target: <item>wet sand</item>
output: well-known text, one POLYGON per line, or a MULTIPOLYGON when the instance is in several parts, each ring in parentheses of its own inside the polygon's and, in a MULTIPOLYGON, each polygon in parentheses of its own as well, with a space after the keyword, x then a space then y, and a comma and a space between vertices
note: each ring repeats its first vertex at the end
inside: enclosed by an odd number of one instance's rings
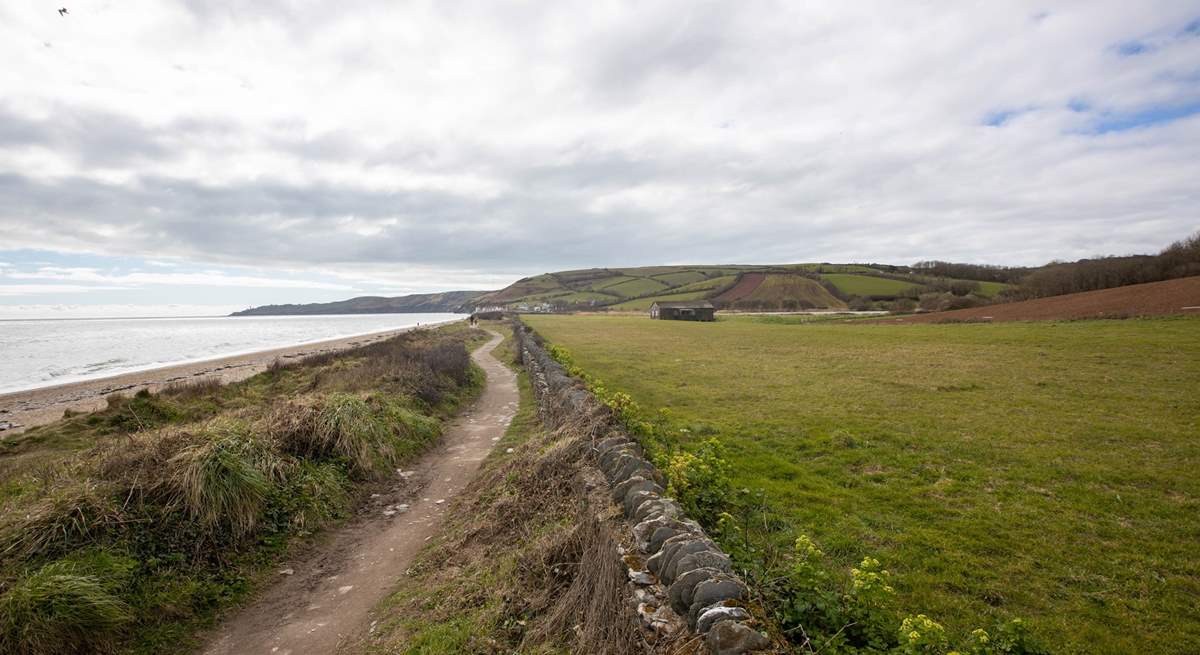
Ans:
MULTIPOLYGON (((285 362, 312 355, 343 350, 385 339, 396 334, 418 328, 414 326, 405 328, 317 342, 158 368, 31 390, 0 394, 0 438, 60 419, 65 410, 92 411, 106 407, 105 397, 113 393, 132 394, 144 389, 155 391, 169 384, 213 378, 229 383, 247 378, 264 370, 277 359, 285 362)), ((419 326, 423 328, 446 323, 419 326)))

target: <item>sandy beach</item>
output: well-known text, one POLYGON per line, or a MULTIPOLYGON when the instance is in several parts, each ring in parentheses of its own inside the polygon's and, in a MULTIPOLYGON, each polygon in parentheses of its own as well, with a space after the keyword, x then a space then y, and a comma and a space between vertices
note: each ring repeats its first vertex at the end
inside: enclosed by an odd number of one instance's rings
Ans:
POLYGON ((328 340, 158 368, 54 386, 15 392, 0 395, 0 428, 11 426, 0 430, 0 438, 60 419, 65 410, 92 411, 106 406, 105 397, 113 393, 132 394, 144 389, 155 391, 172 383, 213 378, 229 383, 247 378, 264 370, 277 359, 286 361, 313 355, 343 350, 375 342, 406 331, 444 324, 438 323, 328 340))

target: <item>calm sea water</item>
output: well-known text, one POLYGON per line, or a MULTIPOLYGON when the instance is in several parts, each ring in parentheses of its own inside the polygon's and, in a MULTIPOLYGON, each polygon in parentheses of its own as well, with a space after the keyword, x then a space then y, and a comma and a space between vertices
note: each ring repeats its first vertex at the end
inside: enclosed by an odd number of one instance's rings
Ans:
POLYGON ((264 350, 462 318, 453 313, 314 316, 31 320, 0 321, 0 393, 36 388, 176 364, 264 350))

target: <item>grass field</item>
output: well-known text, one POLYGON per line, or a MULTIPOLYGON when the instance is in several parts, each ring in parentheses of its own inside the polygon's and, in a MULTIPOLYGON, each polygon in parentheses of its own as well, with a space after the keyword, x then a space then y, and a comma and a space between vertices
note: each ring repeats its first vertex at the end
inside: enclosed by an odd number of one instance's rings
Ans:
POLYGON ((864 296, 881 296, 896 295, 912 288, 915 284, 894 280, 864 275, 845 273, 826 273, 821 276, 836 286, 839 291, 846 294, 864 296))
POLYGON ((984 296, 991 297, 999 293, 1005 289, 1012 287, 1012 285, 996 282, 979 281, 979 294, 984 296))
POLYGON ((569 348, 577 364, 611 388, 628 392, 646 409, 670 408, 672 433, 686 446, 714 434, 727 445, 737 487, 764 490, 781 541, 809 534, 836 564, 848 568, 870 554, 892 571, 903 614, 927 613, 959 635, 994 618, 1023 617, 1053 653, 1200 653, 1200 475, 1200 318, 1081 322, 890 326, 823 323, 792 325, 743 320, 707 324, 600 316, 530 316, 527 321, 551 342, 569 348))
POLYGON ((667 284, 651 278, 639 278, 604 288, 604 292, 626 297, 637 296, 645 294, 657 292, 668 288, 667 284))
POLYGON ((676 293, 633 299, 609 306, 612 309, 622 311, 633 311, 648 310, 651 305, 655 302, 678 302, 682 301, 703 299, 709 295, 709 291, 694 291, 685 293, 676 293))

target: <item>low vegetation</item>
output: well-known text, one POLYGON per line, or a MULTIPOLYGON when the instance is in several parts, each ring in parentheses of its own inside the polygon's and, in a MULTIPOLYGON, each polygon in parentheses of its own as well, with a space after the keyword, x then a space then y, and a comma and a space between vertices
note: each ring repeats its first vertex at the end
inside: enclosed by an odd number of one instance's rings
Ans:
POLYGON ((442 420, 478 389, 483 375, 471 364, 466 348, 475 337, 461 327, 409 333, 357 349, 283 365, 232 386, 201 384, 110 400, 107 410, 73 416, 4 441, 0 456, 6 482, 0 490, 0 652, 33 655, 94 652, 175 653, 186 647, 193 631, 251 590, 264 568, 302 538, 347 515, 365 492, 394 473, 394 468, 435 441, 442 420))
POLYGON ((704 324, 599 316, 538 316, 527 320, 641 438, 679 496, 733 554, 778 628, 803 653, 1075 653, 1190 652, 1200 646, 1200 572, 1190 547, 1200 538, 1197 423, 1200 419, 1200 321, 1190 318, 1052 323, 892 326, 830 323, 792 324, 743 319, 704 324))
MULTIPOLYGON (((399 584, 395 592, 377 608, 378 625, 347 650, 348 654, 455 655, 462 653, 621 653, 648 652, 647 644, 637 636, 624 595, 625 570, 616 556, 616 546, 601 520, 581 510, 581 498, 587 493, 579 475, 587 423, 571 423, 544 429, 526 374, 519 373, 520 407, 513 421, 467 490, 456 499, 444 525, 399 584)), ((511 334, 493 353, 503 361, 515 362, 511 334)), ((608 499, 602 493, 593 505, 607 509, 608 499)))

